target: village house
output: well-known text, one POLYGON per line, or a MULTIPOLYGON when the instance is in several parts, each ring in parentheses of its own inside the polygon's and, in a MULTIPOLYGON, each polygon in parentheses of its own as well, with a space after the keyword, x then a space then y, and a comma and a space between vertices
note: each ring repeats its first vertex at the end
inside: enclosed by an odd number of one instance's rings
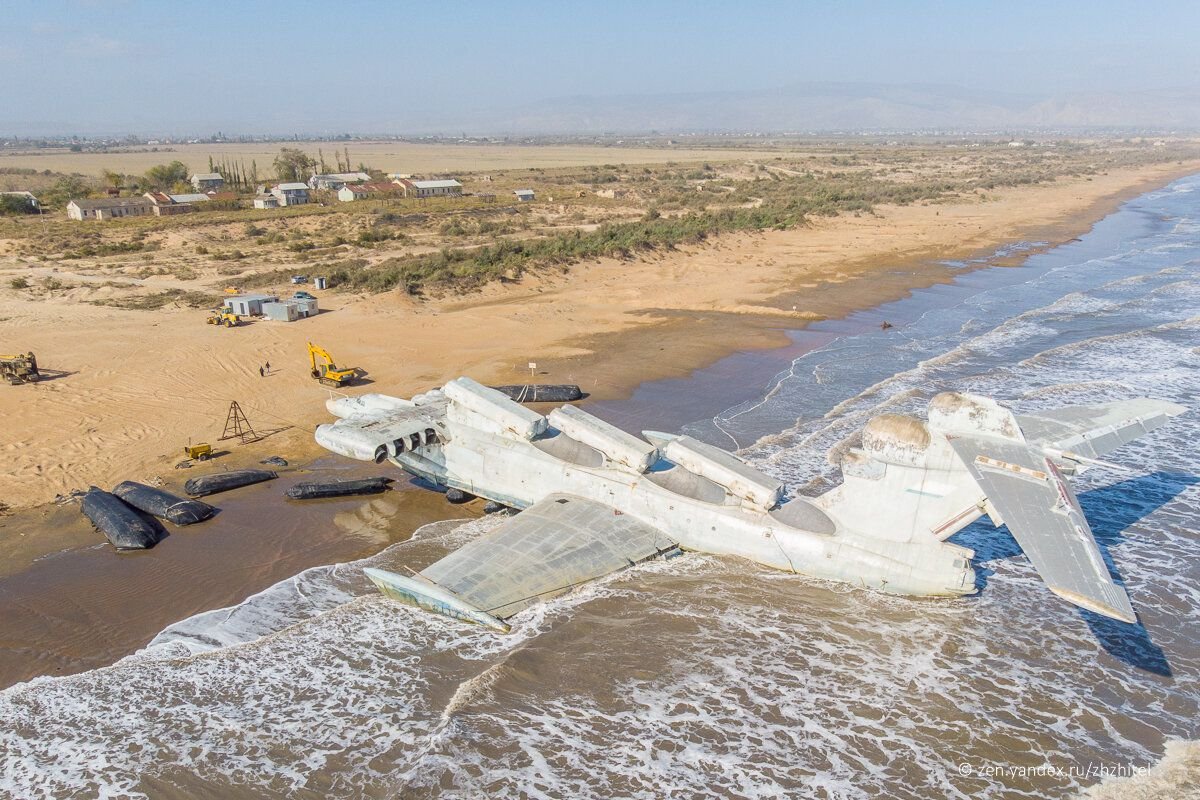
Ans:
POLYGON ((513 193, 519 202, 529 202, 535 199, 535 192, 531 189, 517 189, 513 193))
POLYGON ((346 184, 338 192, 339 201, 348 202, 373 198, 377 199, 403 195, 403 189, 395 184, 385 182, 381 183, 346 184))
POLYGON ((192 175, 189 179, 194 189, 198 192, 221 189, 225 182, 223 176, 219 173, 198 173, 192 175))
POLYGON ((67 206, 67 214, 70 219, 79 220, 91 219, 102 220, 138 216, 145 216, 153 214, 154 205, 144 197, 128 198, 111 197, 100 199, 83 199, 71 200, 67 206))
POLYGON ((253 207, 257 209, 276 209, 280 206, 278 200, 273 194, 259 194, 254 197, 253 202, 253 207))
POLYGON ((421 180, 397 179, 394 183, 403 188, 405 197, 426 198, 444 196, 462 196, 464 187, 456 180, 449 179, 437 180, 421 180))
POLYGON ((371 180, 370 175, 362 172, 353 172, 349 173, 315 174, 308 181, 309 188, 316 190, 329 190, 336 191, 350 183, 363 183, 371 180))
POLYGON ((305 204, 309 202, 308 192, 310 188, 306 184, 297 182, 279 183, 269 191, 277 200, 279 206, 288 206, 305 204))
POLYGON ((216 192, 210 192, 206 193, 195 193, 173 194, 167 196, 176 203, 205 203, 210 202, 212 196, 216 192))
POLYGON ((171 196, 161 192, 147 192, 142 196, 151 203, 153 213, 157 216, 169 216, 192 212, 196 210, 193 204, 185 202, 178 202, 171 196))

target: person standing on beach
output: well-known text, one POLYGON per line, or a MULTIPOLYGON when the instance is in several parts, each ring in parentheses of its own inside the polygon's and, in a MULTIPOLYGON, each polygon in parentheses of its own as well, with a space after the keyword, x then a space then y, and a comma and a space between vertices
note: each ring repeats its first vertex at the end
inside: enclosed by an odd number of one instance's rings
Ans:
POLYGON ((259 370, 260 377, 264 377, 265 375, 264 367, 260 366, 258 372, 259 370))
POLYGON ((268 360, 265 365, 265 369, 268 374, 271 370, 271 366, 268 360))

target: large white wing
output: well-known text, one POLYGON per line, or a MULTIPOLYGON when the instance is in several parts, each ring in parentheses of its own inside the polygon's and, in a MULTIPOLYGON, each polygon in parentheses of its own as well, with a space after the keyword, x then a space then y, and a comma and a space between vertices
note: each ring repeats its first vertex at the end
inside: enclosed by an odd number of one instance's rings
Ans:
POLYGON ((572 495, 553 494, 505 522, 500 528, 475 540, 410 577, 375 569, 365 571, 385 595, 430 611, 508 631, 505 620, 533 603, 560 595, 581 584, 660 555, 676 552, 677 544, 655 528, 603 504, 572 495))
POLYGON ((1005 524, 1050 589, 1068 602, 1118 620, 1134 624, 1136 617, 1126 592, 1113 581, 1074 493, 1053 460, 1040 451, 1020 442, 954 435, 949 441, 985 494, 988 512, 996 525, 1005 524))

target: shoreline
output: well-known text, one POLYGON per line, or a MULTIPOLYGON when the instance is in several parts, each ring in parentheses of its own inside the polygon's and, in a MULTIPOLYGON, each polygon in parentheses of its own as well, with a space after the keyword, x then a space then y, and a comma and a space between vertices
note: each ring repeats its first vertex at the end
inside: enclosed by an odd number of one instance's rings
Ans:
POLYGON ((528 382, 527 361, 539 364, 537 382, 579 384, 594 402, 627 399, 641 384, 685 376, 734 353, 788 347, 790 334, 816 321, 840 319, 949 281, 969 270, 1020 263, 1039 248, 1004 253, 1007 245, 1035 243, 1046 249, 1077 237, 1129 199, 1200 170, 1200 162, 1146 167, 1082 180, 1009 190, 994 200, 882 208, 876 216, 819 219, 800 229, 723 236, 711 242, 624 261, 605 259, 574 265, 560 275, 533 275, 515 285, 493 284, 468 297, 415 301, 397 292, 370 296, 324 295, 322 315, 291 326, 258 322, 225 332, 199 324, 200 311, 134 312, 78 303, 18 301, 0 296, 0 334, 6 328, 48 368, 67 372, 64 377, 0 392, 0 412, 22 439, 0 445, 16 468, 0 499, 13 512, 33 509, 89 484, 110 485, 125 479, 175 482, 183 443, 218 439, 231 400, 239 401, 254 427, 276 432, 258 445, 234 445, 217 466, 238 465, 274 454, 301 461, 321 455, 310 434, 325 418, 326 391, 308 378, 302 344, 307 338, 329 348, 342 366, 362 366, 368 377, 348 393, 377 392, 408 396, 465 373, 489 383, 528 382), (159 343, 152 353, 128 344, 131 337, 159 343), (264 381, 256 372, 263 360, 276 365, 264 381))
MULTIPOLYGON (((377 466, 329 458, 312 443, 307 431, 290 431, 293 448, 273 436, 254 446, 233 446, 231 455, 215 462, 218 467, 250 466, 265 456, 280 453, 293 462, 279 480, 213 499, 225 512, 195 529, 172 529, 170 539, 148 552, 116 556, 80 515, 74 503, 41 505, 0 518, 0 611, 7 617, 4 646, 12 655, 0 675, 0 687, 41 674, 73 672, 107 664, 139 648, 170 623, 205 610, 227 606, 310 567, 360 558, 407 537, 422 523, 479 514, 479 502, 460 509, 445 503, 440 496, 400 484, 401 491, 376 498, 350 498, 303 505, 279 500, 281 488, 318 470, 358 477, 381 472, 377 466)), ((788 332, 802 329, 795 316, 775 310, 755 314, 733 311, 675 311, 655 323, 590 338, 596 372, 607 371, 614 378, 590 399, 596 402, 631 396, 637 387, 662 377, 645 377, 650 372, 685 375, 722 357, 791 345, 788 332), (663 328, 671 328, 673 364, 652 359, 663 340, 663 328), (703 341, 696 331, 722 336, 719 342, 703 341)), ((872 262, 876 270, 828 284, 823 303, 835 298, 846 305, 838 319, 908 295, 913 289, 947 282, 967 270, 932 261, 892 264, 887 281, 875 279, 887 255, 872 262)), ((1162 178, 1127 187, 1121 195, 1100 199, 1052 227, 1039 227, 1044 249, 1074 238, 1129 198, 1170 181, 1162 178)), ((1011 255, 993 248, 973 269, 1022 262, 1034 249, 1011 255)), ((193 471, 170 471, 163 481, 173 490, 193 471)), ((590 356, 581 355, 553 375, 562 380, 569 368, 580 369, 590 356)), ((724 241, 712 249, 724 253, 730 246, 724 241)))

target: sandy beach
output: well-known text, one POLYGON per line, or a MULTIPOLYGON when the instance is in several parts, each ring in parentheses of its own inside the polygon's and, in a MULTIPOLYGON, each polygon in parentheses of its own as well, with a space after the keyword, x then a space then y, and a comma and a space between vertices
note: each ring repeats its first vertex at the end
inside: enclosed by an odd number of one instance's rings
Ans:
POLYGON ((54 379, 0 391, 0 413, 7 422, 0 445, 7 467, 0 500, 12 509, 33 507, 90 484, 109 486, 124 479, 176 481, 184 444, 201 441, 228 446, 222 466, 279 454, 301 460, 318 455, 310 434, 325 418, 324 401, 330 393, 309 377, 305 341, 316 341, 330 350, 341 366, 359 367, 367 377, 349 393, 374 391, 406 396, 465 373, 486 382, 519 382, 529 378, 528 362, 536 362, 538 382, 576 382, 595 398, 620 397, 642 381, 682 375, 735 350, 770 347, 787 341, 782 331, 904 296, 909 290, 946 280, 952 270, 938 262, 992 253, 1005 242, 1062 242, 1084 231, 1123 200, 1199 168, 1199 163, 1126 169, 1091 178, 998 191, 990 201, 883 207, 875 214, 821 219, 804 228, 756 234, 731 234, 708 244, 631 260, 604 259, 459 296, 417 301, 398 292, 372 296, 320 292, 323 314, 296 325, 258 321, 230 330, 203 324, 204 312, 195 310, 132 311, 71 302, 69 297, 33 301, 0 291, 0 331, 8 349, 33 350, 54 379), (256 429, 275 433, 256 444, 218 443, 231 401, 237 400, 256 429), (258 368, 269 361, 271 373, 261 378, 258 368))

